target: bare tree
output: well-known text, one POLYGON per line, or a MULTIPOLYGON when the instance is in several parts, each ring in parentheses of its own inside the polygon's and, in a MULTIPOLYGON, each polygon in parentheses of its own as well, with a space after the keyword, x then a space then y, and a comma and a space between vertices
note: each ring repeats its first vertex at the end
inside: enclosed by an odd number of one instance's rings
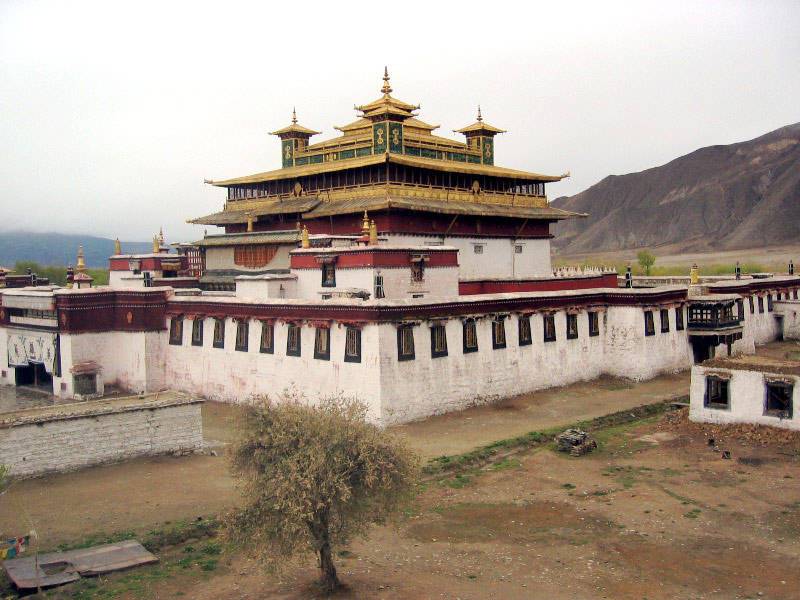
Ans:
POLYGON ((354 400, 329 399, 314 407, 288 397, 278 402, 269 400, 247 409, 243 418, 241 438, 232 450, 232 472, 239 482, 245 504, 228 515, 226 531, 229 540, 244 547, 270 567, 278 568, 289 559, 305 551, 317 554, 322 591, 331 592, 340 586, 333 560, 333 548, 345 544, 355 536, 364 536, 372 524, 382 523, 411 498, 419 463, 404 444, 384 430, 366 421, 366 405, 354 400))

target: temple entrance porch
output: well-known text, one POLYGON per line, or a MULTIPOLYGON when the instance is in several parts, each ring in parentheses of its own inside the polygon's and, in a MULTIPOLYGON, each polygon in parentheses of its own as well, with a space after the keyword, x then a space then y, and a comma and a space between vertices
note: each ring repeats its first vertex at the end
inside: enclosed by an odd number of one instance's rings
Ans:
POLYGON ((47 372, 43 364, 31 362, 28 366, 15 367, 15 382, 16 386, 23 386, 30 387, 51 394, 53 393, 53 380, 52 375, 47 372))

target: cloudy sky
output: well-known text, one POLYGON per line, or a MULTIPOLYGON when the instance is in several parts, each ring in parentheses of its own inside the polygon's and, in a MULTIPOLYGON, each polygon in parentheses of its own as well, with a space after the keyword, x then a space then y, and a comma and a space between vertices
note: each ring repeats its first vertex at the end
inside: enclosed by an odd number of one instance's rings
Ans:
POLYGON ((478 102, 487 121, 510 131, 497 141, 497 164, 548 173, 572 172, 572 178, 548 187, 550 198, 579 192, 609 174, 621 174, 655 166, 702 146, 746 140, 800 119, 800 2, 755 1, 749 2, 439 2, 385 5, 343 2, 160 2, 0 0, 0 228, 83 233, 145 241, 162 225, 170 241, 200 237, 203 229, 185 224, 185 219, 221 209, 225 191, 203 184, 204 178, 227 178, 280 167, 279 141, 266 133, 287 124, 295 104, 301 123, 331 137, 334 126, 354 120, 353 104, 377 99, 384 64, 389 66, 395 97, 422 105, 421 119, 440 125, 443 136, 473 121, 478 102))

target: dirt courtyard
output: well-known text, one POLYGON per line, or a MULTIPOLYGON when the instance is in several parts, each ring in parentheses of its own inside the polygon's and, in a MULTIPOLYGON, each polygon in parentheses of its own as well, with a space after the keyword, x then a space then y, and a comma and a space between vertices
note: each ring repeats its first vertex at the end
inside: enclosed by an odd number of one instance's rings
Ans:
MULTIPOLYGON (((340 577, 350 587, 339 598, 390 599, 585 599, 800 598, 800 436, 737 437, 733 432, 691 424, 677 412, 597 431, 598 451, 577 459, 544 446, 457 473, 443 474, 424 483, 412 508, 393 526, 380 527, 337 554, 340 577), (722 450, 731 451, 731 459, 722 459, 722 450)), ((207 519, 223 512, 237 500, 223 456, 194 456, 182 458, 160 457, 19 482, 0 501, 0 533, 12 535, 21 529, 37 528, 47 549, 126 532, 144 539, 170 524, 207 519)), ((47 591, 46 598, 94 598, 301 599, 317 597, 312 584, 317 572, 310 558, 277 575, 268 574, 236 548, 227 548, 213 537, 184 541, 159 548, 160 563, 47 591)), ((685 394, 689 379, 686 372, 639 384, 607 379, 535 394, 394 429, 427 458, 441 454, 462 452, 494 440, 685 394)), ((236 409, 209 403, 203 408, 207 438, 223 443, 233 437, 236 409)), ((774 344, 764 351, 779 356, 796 345, 774 344)))

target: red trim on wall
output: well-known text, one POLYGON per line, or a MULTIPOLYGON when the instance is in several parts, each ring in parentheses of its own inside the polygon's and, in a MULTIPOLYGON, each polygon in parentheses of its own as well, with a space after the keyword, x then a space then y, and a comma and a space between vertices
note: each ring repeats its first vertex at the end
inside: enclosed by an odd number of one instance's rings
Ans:
POLYGON ((618 288, 617 273, 612 273, 593 276, 519 280, 476 280, 459 282, 459 295, 491 294, 496 293, 513 293, 539 291, 575 290, 598 288, 618 288))
POLYGON ((646 306, 687 301, 687 291, 683 289, 646 292, 613 292, 597 289, 564 296, 477 299, 470 301, 434 302, 417 305, 376 305, 368 306, 357 304, 347 306, 315 303, 302 304, 269 304, 219 303, 189 300, 183 301, 168 300, 166 315, 195 313, 206 314, 212 312, 224 314, 227 318, 240 317, 249 317, 258 319, 273 318, 285 321, 316 320, 387 322, 415 319, 448 318, 474 314, 485 313, 555 310, 585 306, 607 305, 622 306, 646 306))
POLYGON ((400 250, 375 247, 367 250, 355 251, 351 249, 344 249, 340 252, 291 252, 290 257, 290 266, 294 269, 321 269, 317 256, 336 257, 335 269, 348 268, 381 267, 387 268, 400 267, 410 267, 412 255, 426 254, 430 259, 426 262, 426 267, 458 267, 458 251, 433 249, 429 250, 400 250))
MULTIPOLYGON (((454 215, 393 209, 369 212, 369 217, 376 222, 379 233, 443 236, 446 232, 447 236, 492 237, 504 237, 540 239, 548 239, 552 237, 549 229, 551 221, 544 219, 526 219, 522 218, 469 215, 454 215)), ((356 235, 361 233, 363 214, 354 213, 313 219, 301 219, 311 234, 356 235)), ((295 226, 299 215, 286 216, 282 219, 276 218, 254 222, 254 231, 267 231, 284 230, 295 226)), ((225 233, 239 233, 246 230, 245 224, 225 225, 225 233)))
POLYGON ((55 296, 56 308, 58 319, 59 331, 66 333, 76 333, 110 331, 156 331, 165 329, 165 311, 167 303, 167 290, 150 290, 146 291, 121 290, 93 291, 85 294, 75 293, 55 296))

